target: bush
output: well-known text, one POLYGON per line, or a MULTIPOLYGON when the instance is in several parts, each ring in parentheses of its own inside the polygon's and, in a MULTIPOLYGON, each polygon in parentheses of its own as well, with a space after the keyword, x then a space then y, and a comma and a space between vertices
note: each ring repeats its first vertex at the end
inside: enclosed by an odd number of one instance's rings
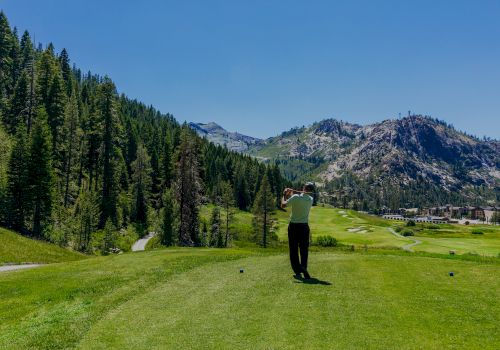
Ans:
POLYGON ((316 239, 316 243, 318 246, 327 247, 335 247, 338 245, 338 241, 334 237, 330 236, 318 236, 316 239))
POLYGON ((410 230, 406 230, 402 232, 402 235, 406 237, 409 236, 414 236, 414 232, 410 230))
POLYGON ((397 226, 395 229, 396 232, 401 232, 402 228, 401 226, 397 226))
POLYGON ((412 227, 416 226, 416 224, 414 220, 409 220, 408 222, 407 220, 406 226, 408 227, 412 227))
POLYGON ((474 229, 470 232, 473 234, 475 234, 482 235, 483 233, 484 232, 478 229, 474 229))

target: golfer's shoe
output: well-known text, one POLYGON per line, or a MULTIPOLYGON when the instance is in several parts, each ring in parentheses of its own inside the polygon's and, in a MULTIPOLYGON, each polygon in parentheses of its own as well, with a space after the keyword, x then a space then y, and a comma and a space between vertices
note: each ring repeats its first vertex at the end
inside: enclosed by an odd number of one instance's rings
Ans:
POLYGON ((294 274, 293 276, 295 279, 302 280, 302 276, 301 273, 296 273, 298 274, 294 274))
POLYGON ((305 279, 311 279, 311 277, 308 272, 304 267, 302 270, 302 274, 303 274, 305 279))

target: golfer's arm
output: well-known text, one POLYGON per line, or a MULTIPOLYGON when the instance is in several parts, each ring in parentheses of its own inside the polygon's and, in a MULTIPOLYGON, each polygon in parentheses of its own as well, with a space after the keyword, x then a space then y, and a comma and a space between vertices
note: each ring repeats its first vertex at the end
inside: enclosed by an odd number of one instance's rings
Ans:
POLYGON ((287 204, 287 200, 288 200, 290 196, 284 193, 281 199, 281 208, 285 208, 287 204))
POLYGON ((281 208, 285 209, 284 208, 286 207, 286 200, 284 194, 281 199, 281 208))

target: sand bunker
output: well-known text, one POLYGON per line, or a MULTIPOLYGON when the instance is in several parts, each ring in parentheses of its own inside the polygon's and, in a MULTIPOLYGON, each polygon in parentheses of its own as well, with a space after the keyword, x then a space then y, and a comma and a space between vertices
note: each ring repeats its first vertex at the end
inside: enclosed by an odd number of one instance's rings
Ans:
POLYGON ((347 229, 348 232, 363 233, 367 233, 369 231, 367 230, 362 226, 358 227, 350 228, 347 229))

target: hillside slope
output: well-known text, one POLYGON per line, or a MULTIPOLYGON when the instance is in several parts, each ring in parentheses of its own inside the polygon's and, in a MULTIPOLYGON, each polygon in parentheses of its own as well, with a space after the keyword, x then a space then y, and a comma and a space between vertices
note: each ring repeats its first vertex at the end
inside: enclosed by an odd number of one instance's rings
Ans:
POLYGON ((56 245, 28 238, 6 229, 0 227, 0 265, 8 263, 51 263, 78 260, 85 259, 87 256, 60 247, 56 245))

